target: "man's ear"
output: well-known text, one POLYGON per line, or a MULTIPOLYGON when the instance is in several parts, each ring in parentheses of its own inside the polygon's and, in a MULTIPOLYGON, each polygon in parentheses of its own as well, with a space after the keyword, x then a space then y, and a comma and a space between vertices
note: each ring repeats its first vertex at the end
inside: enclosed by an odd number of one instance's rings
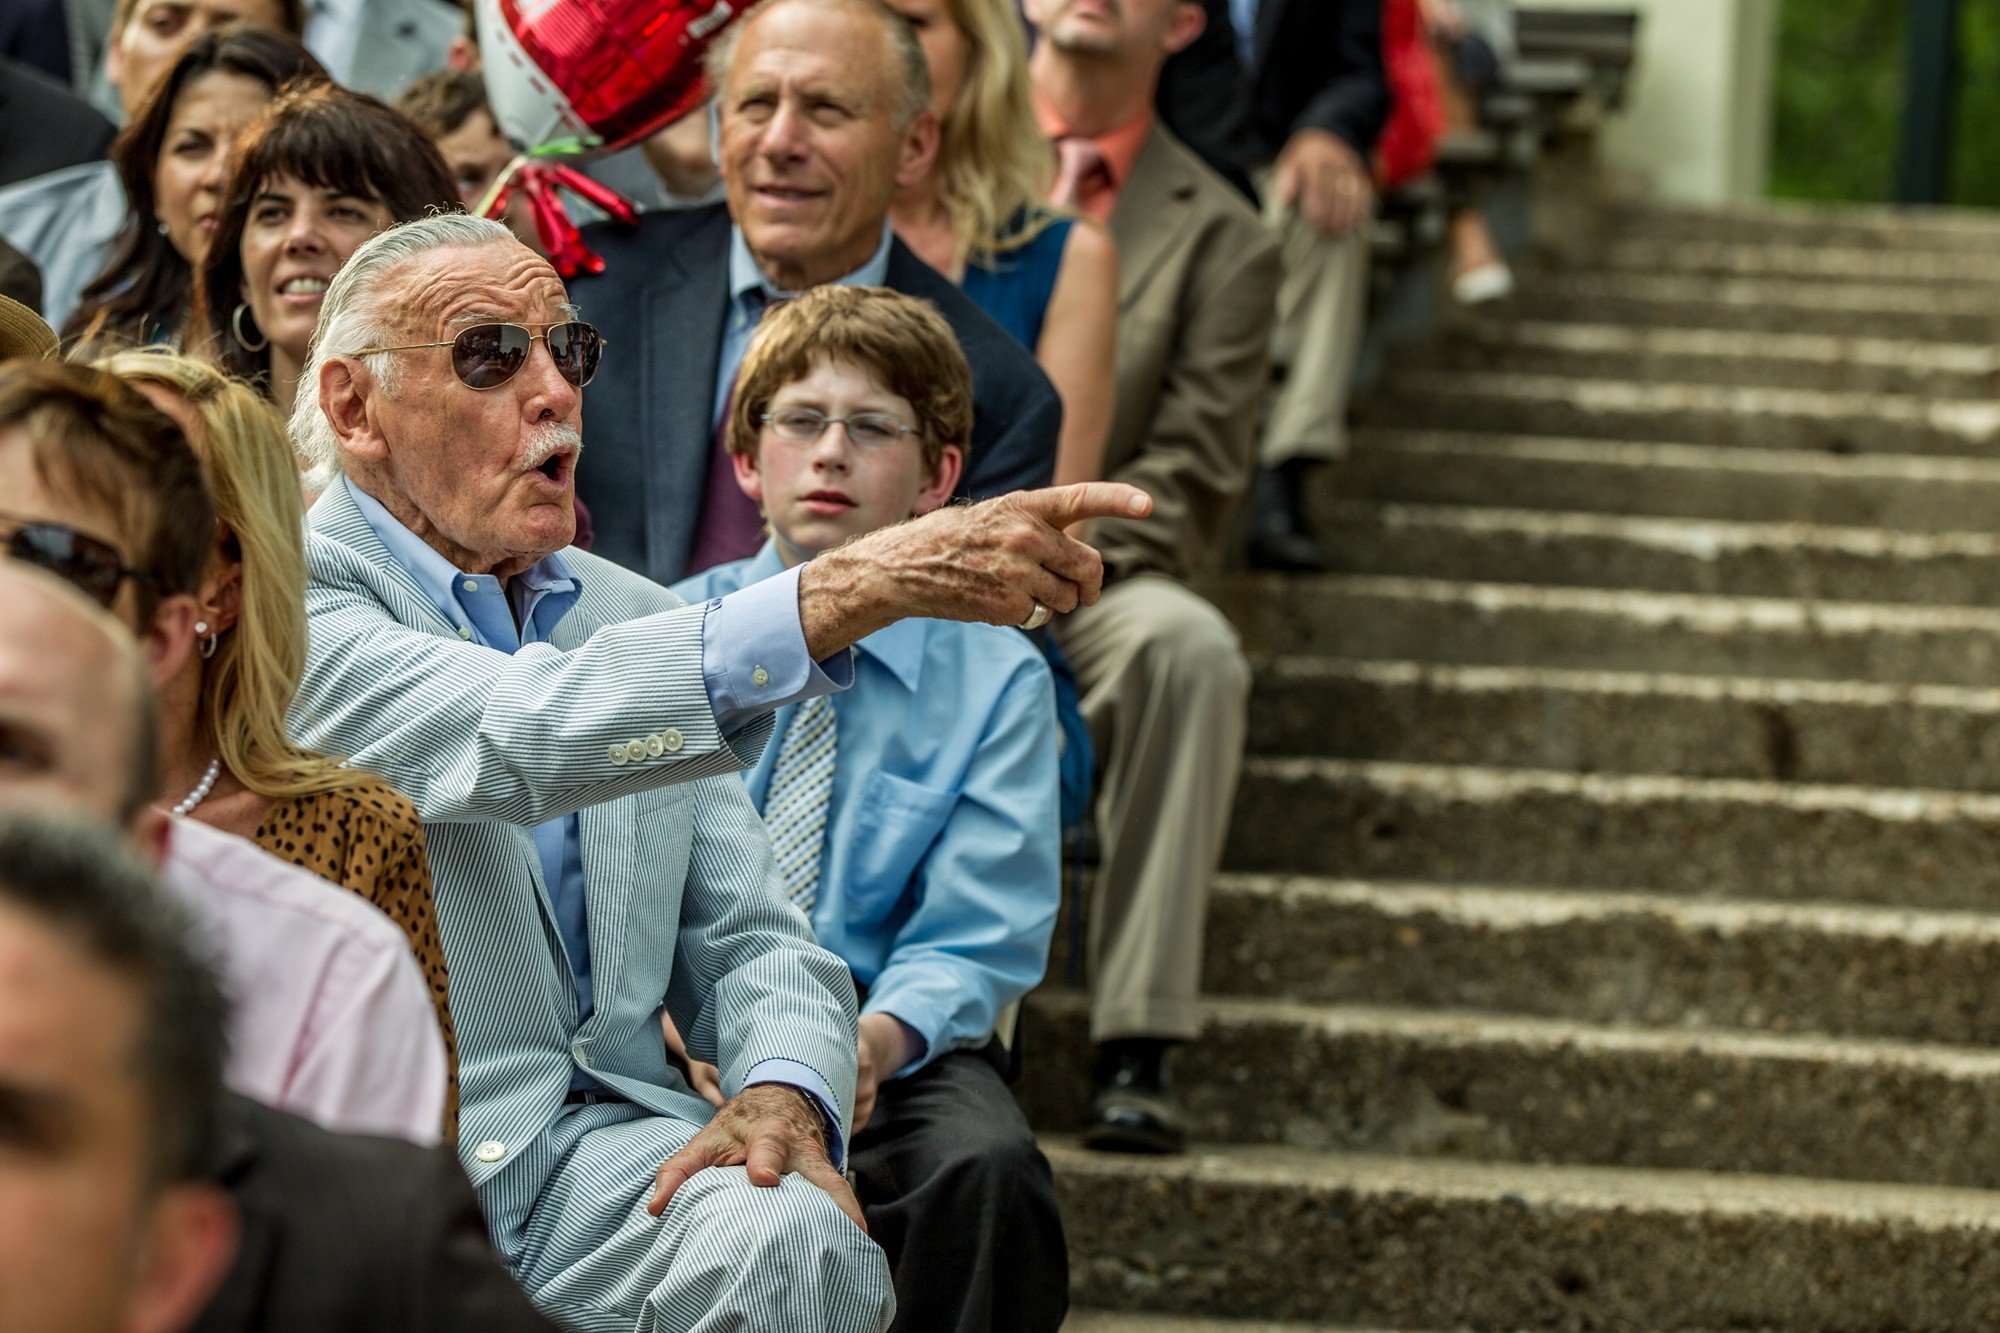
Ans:
POLYGON ((1162 43, 1163 52, 1168 55, 1176 54, 1191 45, 1206 29, 1208 18, 1204 5, 1195 0, 1178 0, 1162 43))
POLYGON ((157 606, 151 624, 139 638, 156 688, 162 687, 180 672, 195 649, 195 623, 203 618, 200 605, 195 598, 186 594, 175 594, 163 598, 157 606))
POLYGON ((926 107, 912 122, 904 137, 896 178, 898 188, 910 188, 921 182, 930 171, 938 150, 940 139, 940 129, 936 115, 926 107))
POLYGON ((369 390, 373 387, 371 374, 364 364, 342 358, 332 358, 322 365, 317 390, 322 411, 342 451, 364 462, 380 464, 387 459, 387 444, 376 428, 369 405, 369 390))
POLYGON ((172 827, 168 812, 156 806, 148 805, 143 807, 128 828, 127 833, 130 850, 143 866, 156 871, 164 864, 168 853, 172 827))
POLYGON ((755 451, 748 453, 732 453, 731 458, 735 479, 742 492, 761 509, 763 501, 761 478, 755 451))
POLYGON ((949 501, 963 472, 964 452, 958 445, 948 444, 943 447, 938 464, 931 478, 915 499, 911 516, 921 516, 935 510, 949 501))
POLYGON ((157 1199, 123 1328, 134 1333, 173 1333, 189 1327, 204 1310, 227 1275, 237 1253, 240 1223, 234 1200, 216 1184, 197 1181, 166 1186, 157 1199))
POLYGON ((478 72, 481 67, 481 55, 479 47, 469 34, 461 34, 454 37, 447 50, 445 62, 447 68, 455 72, 478 72))

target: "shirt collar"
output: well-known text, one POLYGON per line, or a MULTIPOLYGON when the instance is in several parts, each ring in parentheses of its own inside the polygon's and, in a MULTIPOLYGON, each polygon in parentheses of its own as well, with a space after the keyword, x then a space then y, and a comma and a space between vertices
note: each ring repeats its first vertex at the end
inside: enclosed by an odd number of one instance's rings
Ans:
MULTIPOLYGON (((761 288, 768 300, 777 301, 798 294, 779 289, 770 283, 752 255, 740 227, 732 224, 729 260, 729 293, 732 301, 739 300, 754 289, 761 288)), ((873 255, 855 271, 835 280, 834 285, 885 286, 893 234, 889 222, 885 219, 879 244, 873 255)))
MULTIPOLYGON (((1154 124, 1155 114, 1150 107, 1123 125, 1090 137, 1104 159, 1114 192, 1121 191, 1133 170, 1138 156, 1154 124)), ((1037 92, 1033 98, 1036 116, 1044 134, 1051 142, 1073 134, 1067 123, 1051 105, 1037 92)))
MULTIPOLYGON (((464 626, 469 620, 457 596, 457 583, 469 577, 401 523, 377 499, 343 476, 340 483, 347 488, 351 499, 393 557, 412 576, 443 617, 453 625, 464 626)), ((572 568, 558 550, 516 576, 531 594, 581 588, 572 568)))
MULTIPOLYGON (((898 620, 859 641, 854 647, 874 658, 911 691, 918 689, 926 639, 926 621, 919 619, 898 620)), ((745 586, 782 574, 785 566, 774 541, 768 538, 745 568, 745 586)))

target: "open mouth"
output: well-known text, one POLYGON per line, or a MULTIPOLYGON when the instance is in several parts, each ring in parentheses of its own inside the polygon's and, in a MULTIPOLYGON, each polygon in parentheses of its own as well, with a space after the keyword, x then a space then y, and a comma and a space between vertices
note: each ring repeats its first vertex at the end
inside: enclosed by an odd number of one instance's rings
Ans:
POLYGON ((311 276, 299 276, 284 281, 277 289, 281 296, 318 298, 324 295, 330 285, 327 279, 311 276))
POLYGON ((552 454, 533 470, 552 481, 561 484, 571 476, 576 455, 574 450, 564 449, 552 454))

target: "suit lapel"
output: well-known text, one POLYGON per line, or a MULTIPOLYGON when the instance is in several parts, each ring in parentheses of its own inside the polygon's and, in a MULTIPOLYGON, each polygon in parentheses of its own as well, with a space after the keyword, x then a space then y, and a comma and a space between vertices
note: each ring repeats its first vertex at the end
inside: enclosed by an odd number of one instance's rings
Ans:
POLYGON ((1196 195, 1197 184, 1189 178, 1157 126, 1147 137, 1111 216, 1110 229, 1120 259, 1119 302, 1121 312, 1131 308, 1194 215, 1189 205, 1196 195))
POLYGON ((443 635, 451 635, 454 629, 437 610, 414 576, 393 556, 349 494, 346 480, 339 479, 314 503, 307 516, 308 532, 325 538, 362 556, 373 578, 388 586, 380 591, 394 595, 394 612, 405 625, 443 635))
POLYGON ((729 226, 727 212, 718 207, 710 221, 667 256, 642 296, 645 344, 639 364, 648 367, 639 445, 653 455, 644 469, 648 562, 657 573, 684 571, 698 523, 714 432, 711 419, 715 377, 718 369, 727 300, 729 226))

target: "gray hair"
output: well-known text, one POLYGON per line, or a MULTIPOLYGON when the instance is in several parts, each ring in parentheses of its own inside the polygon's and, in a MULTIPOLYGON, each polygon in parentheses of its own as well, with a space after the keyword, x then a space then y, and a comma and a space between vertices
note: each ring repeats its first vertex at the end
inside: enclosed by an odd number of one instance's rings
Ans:
POLYGON ((705 55, 705 69, 711 86, 719 94, 727 88, 727 76, 743 33, 753 22, 774 10, 790 3, 811 3, 823 8, 842 7, 857 10, 877 20, 887 33, 895 52, 897 71, 900 75, 893 109, 895 129, 902 134, 931 103, 932 89, 927 58, 912 26, 884 0, 762 0, 727 28, 705 55))
MULTIPOLYGON (((318 386, 323 367, 334 358, 352 355, 354 349, 381 345, 392 336, 390 321, 379 299, 383 278, 407 262, 436 249, 479 246, 504 241, 519 243, 504 225, 489 219, 454 212, 435 214, 388 228, 363 244, 338 271, 325 295, 304 368, 301 373, 289 427, 293 446, 306 470, 303 481, 308 491, 324 491, 343 470, 339 441, 320 404, 318 386)), ((394 362, 382 353, 362 358, 385 393, 395 392, 394 362)))

